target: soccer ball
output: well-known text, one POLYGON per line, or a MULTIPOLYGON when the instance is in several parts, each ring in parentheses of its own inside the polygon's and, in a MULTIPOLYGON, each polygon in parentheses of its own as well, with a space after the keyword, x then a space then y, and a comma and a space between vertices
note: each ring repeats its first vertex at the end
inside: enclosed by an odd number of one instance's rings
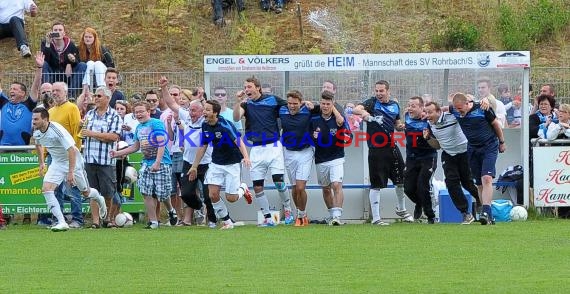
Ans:
POLYGON ((117 150, 121 150, 126 148, 129 147, 128 143, 127 143, 124 141, 119 141, 117 144, 117 150))
POLYGON ((119 227, 129 227, 133 226, 133 216, 126 212, 121 212, 123 213, 119 213, 115 218, 115 224, 119 227))
POLYGON ((134 168, 131 166, 127 166, 125 170, 125 179, 129 182, 127 183, 131 184, 137 181, 138 177, 138 173, 135 168, 134 168))
POLYGON ((512 221, 524 221, 527 219, 528 215, 527 210, 522 206, 516 206, 512 208, 510 212, 510 217, 512 221))

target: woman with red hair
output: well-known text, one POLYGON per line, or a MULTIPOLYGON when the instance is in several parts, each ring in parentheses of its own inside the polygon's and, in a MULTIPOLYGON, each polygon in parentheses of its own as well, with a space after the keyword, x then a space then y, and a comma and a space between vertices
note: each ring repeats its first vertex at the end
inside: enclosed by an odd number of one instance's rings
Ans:
POLYGON ((92 84, 91 81, 94 74, 97 86, 105 86, 105 73, 108 67, 115 67, 112 55, 106 47, 102 46, 100 38, 94 28, 87 27, 82 34, 79 46, 79 51, 80 61, 86 63, 87 67, 85 73, 82 84, 83 86, 83 93, 88 92, 92 84))

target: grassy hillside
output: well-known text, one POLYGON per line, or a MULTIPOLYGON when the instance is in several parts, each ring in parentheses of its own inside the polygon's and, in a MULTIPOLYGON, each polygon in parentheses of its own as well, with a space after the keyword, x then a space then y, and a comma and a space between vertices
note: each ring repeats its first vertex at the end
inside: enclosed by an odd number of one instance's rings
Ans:
MULTIPOLYGON (((424 0, 420 1, 378 0, 347 1, 343 0, 300 0, 301 16, 298 18, 296 0, 291 0, 282 14, 266 13, 259 9, 257 0, 246 0, 245 21, 239 21, 234 10, 226 17, 228 25, 222 28, 215 27, 211 18, 212 12, 210 0, 123 0, 119 1, 101 0, 36 0, 41 14, 35 18, 27 17, 27 29, 33 51, 38 49, 40 39, 50 28, 53 20, 63 20, 67 25, 67 32, 77 41, 84 27, 92 26, 102 35, 105 45, 111 48, 120 69, 124 71, 166 71, 201 70, 203 54, 263 53, 268 54, 346 53, 382 53, 443 51, 448 49, 438 47, 434 38, 443 33, 454 18, 473 23, 481 34, 475 50, 503 50, 502 35, 497 28, 499 19, 499 4, 513 4, 515 15, 523 13, 528 5, 536 4, 539 0, 490 0, 486 1, 472 0, 424 0)), ((567 25, 556 32, 521 50, 532 50, 534 66, 570 66, 569 30, 567 25)), ((15 48, 13 39, 0 40, 0 72, 30 72, 33 67, 33 59, 22 60, 15 48)), ((570 7, 568 0, 550 1, 563 7, 570 7)))

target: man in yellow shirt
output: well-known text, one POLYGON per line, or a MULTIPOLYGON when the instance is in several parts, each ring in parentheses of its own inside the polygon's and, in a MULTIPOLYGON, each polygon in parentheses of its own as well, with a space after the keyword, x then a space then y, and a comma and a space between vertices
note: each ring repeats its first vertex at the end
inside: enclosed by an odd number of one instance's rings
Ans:
MULTIPOLYGON (((81 138, 79 137, 80 125, 80 112, 77 105, 68 101, 67 92, 68 94, 68 87, 66 83, 62 82, 57 82, 52 84, 52 94, 55 105, 48 110, 50 117, 50 121, 54 121, 62 125, 71 135, 75 142, 76 147, 81 151, 81 138)), ((80 191, 76 187, 72 187, 70 191, 64 191, 64 187, 65 184, 62 184, 56 189, 55 194, 61 206, 63 205, 64 192, 70 195, 71 199, 71 211, 72 219, 70 225, 69 223, 70 228, 82 228, 84 221, 82 211, 82 202, 83 198, 80 191)))
MULTIPOLYGON (((78 135, 80 131, 80 113, 78 107, 74 104, 68 101, 67 92, 68 94, 68 87, 66 83, 62 82, 55 82, 51 87, 51 98, 53 98, 54 106, 50 108, 47 105, 43 107, 49 108, 49 112, 50 120, 60 124, 70 133, 74 140, 76 146, 80 151, 82 142, 78 135)), ((63 212, 63 206, 64 192, 71 194, 71 208, 72 220, 69 224, 70 228, 81 228, 84 221, 82 211, 82 204, 83 198, 80 191, 75 187, 67 188, 71 191, 63 191, 65 183, 62 183, 54 192, 63 212)), ((40 86, 42 68, 45 61, 45 56, 40 50, 35 56, 36 70, 33 84, 31 90, 31 96, 38 100, 40 95, 40 91, 46 84, 40 86)), ((92 201, 91 207, 95 207, 96 211, 98 206, 92 201)), ((46 160, 48 164, 52 161, 49 155, 46 160)))

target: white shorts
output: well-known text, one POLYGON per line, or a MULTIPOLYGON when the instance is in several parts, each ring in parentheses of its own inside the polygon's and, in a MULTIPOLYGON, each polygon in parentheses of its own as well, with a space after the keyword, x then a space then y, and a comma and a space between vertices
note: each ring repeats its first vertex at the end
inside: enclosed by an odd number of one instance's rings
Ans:
POLYGON ((284 160, 283 153, 283 148, 279 140, 277 142, 263 146, 255 146, 251 148, 250 153, 251 167, 250 172, 250 176, 252 181, 259 180, 264 180, 268 170, 270 169, 271 175, 280 174, 285 174, 284 160))
POLYGON ((302 150, 295 151, 284 149, 284 153, 285 163, 288 175, 292 185, 294 185, 296 180, 308 181, 311 171, 312 166, 314 161, 314 147, 309 147, 302 150))
MULTIPOLYGON (((63 182, 66 182, 67 174, 69 167, 67 164, 60 164, 51 162, 53 163, 49 166, 47 171, 44 177, 44 182, 47 182, 59 185, 63 182)), ((78 160, 76 167, 74 171, 74 178, 76 183, 76 187, 81 191, 89 191, 89 185, 86 173, 83 167, 83 161, 78 160)))
POLYGON ((334 182, 342 182, 343 180, 344 170, 343 166, 344 162, 344 158, 340 158, 330 161, 316 164, 316 172, 319 185, 323 186, 328 186, 334 182))
POLYGON ((241 183, 240 176, 240 163, 237 163, 229 165, 221 165, 210 163, 207 172, 206 172, 204 184, 220 186, 221 187, 225 187, 225 192, 229 194, 237 194, 241 183))

